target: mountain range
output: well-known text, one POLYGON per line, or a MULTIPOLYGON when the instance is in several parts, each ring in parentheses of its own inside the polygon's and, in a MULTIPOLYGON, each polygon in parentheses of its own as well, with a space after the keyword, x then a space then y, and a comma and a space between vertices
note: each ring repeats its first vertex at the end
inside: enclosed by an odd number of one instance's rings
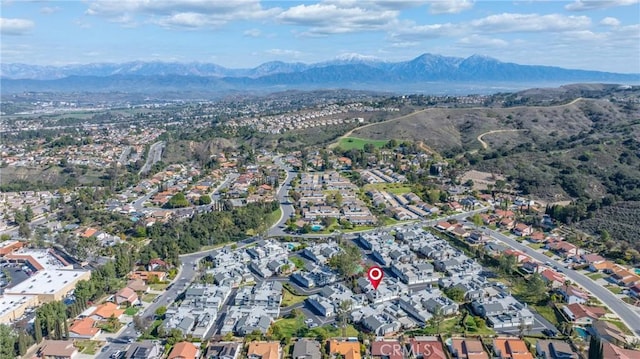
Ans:
POLYGON ((310 64, 301 63, 267 62, 251 69, 232 69, 209 63, 181 63, 155 62, 99 63, 82 65, 46 66, 19 64, 0 64, 0 78, 3 94, 28 91, 83 91, 96 92, 119 91, 129 92, 200 91, 260 90, 297 88, 301 89, 335 87, 368 89, 373 86, 380 90, 397 89, 412 85, 429 83, 482 84, 487 87, 500 83, 523 83, 532 84, 578 82, 601 82, 640 83, 640 74, 626 74, 568 69, 546 66, 523 65, 502 62, 489 57, 475 55, 465 58, 452 57, 430 54, 424 54, 409 61, 387 62, 365 57, 349 56, 326 62, 310 64))

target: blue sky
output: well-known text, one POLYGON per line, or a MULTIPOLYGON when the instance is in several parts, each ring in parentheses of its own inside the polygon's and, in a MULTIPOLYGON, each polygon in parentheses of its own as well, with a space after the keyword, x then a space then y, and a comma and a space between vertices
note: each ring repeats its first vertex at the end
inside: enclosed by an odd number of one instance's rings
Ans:
POLYGON ((638 0, 583 1, 508 1, 454 0, 447 1, 393 0, 262 1, 258 0, 155 0, 37 1, 2 0, 0 12, 1 62, 49 65, 107 62, 148 61, 211 62, 231 68, 250 67, 272 60, 312 63, 354 56, 364 56, 390 61, 408 60, 426 52, 451 56, 465 57, 475 54, 490 56, 500 61, 607 71, 640 73, 640 4, 638 0))

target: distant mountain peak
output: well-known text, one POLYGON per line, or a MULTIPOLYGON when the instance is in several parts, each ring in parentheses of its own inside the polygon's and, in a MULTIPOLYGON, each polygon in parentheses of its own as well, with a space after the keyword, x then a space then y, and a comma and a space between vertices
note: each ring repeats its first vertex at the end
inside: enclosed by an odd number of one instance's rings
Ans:
POLYGON ((358 62, 386 62, 377 57, 369 55, 365 55, 357 53, 344 53, 337 56, 336 56, 335 60, 339 61, 358 62))
POLYGON ((620 74, 592 71, 563 69, 558 67, 525 65, 503 62, 488 56, 476 54, 465 58, 426 53, 407 61, 389 62, 370 56, 354 53, 344 53, 330 61, 310 64, 275 61, 267 62, 253 68, 232 69, 210 63, 190 63, 133 61, 119 64, 103 63, 84 65, 46 66, 0 63, 0 74, 3 94, 18 91, 56 90, 61 91, 101 91, 139 88, 145 91, 200 89, 209 90, 214 87, 224 90, 240 90, 269 88, 288 89, 335 87, 345 87, 355 89, 370 88, 374 84, 380 88, 430 83, 529 83, 608 82, 635 84, 640 82, 640 74, 620 74))

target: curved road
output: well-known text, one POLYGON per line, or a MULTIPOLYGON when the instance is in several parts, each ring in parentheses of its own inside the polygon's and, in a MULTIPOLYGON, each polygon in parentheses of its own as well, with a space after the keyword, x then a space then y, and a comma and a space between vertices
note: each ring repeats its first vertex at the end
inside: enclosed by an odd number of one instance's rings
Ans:
MULTIPOLYGON (((586 276, 572 269, 566 269, 562 268, 562 273, 570 280, 584 288, 605 305, 625 323, 632 331, 636 337, 640 337, 640 309, 635 310, 629 305, 617 297, 610 291, 592 280, 586 276)), ((559 268, 563 267, 564 264, 550 258, 543 254, 533 250, 529 247, 520 243, 513 239, 506 236, 499 232, 490 230, 484 230, 494 238, 502 242, 511 247, 523 252, 542 263, 549 262, 559 268)))
POLYGON ((504 129, 500 130, 494 130, 483 133, 478 136, 477 137, 477 141, 482 145, 483 149, 487 149, 488 148, 488 144, 482 139, 483 136, 491 134, 508 132, 512 132, 527 131, 526 129, 504 129))

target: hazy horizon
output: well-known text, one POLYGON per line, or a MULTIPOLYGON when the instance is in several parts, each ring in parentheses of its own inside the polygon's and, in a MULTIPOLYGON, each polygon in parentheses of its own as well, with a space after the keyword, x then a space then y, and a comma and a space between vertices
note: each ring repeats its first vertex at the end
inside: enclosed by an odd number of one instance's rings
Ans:
POLYGON ((389 62, 405 61, 426 53, 465 58, 475 54, 491 57, 503 62, 621 73, 640 73, 640 3, 636 0, 588 1, 515 1, 511 2, 456 0, 443 1, 401 0, 372 0, 368 1, 330 0, 308 2, 243 0, 235 1, 180 0, 168 1, 121 1, 99 0, 90 2, 70 1, 26 2, 4 0, 1 4, 1 60, 3 64, 16 63, 57 66, 102 63, 151 62, 212 63, 229 68, 252 68, 269 61, 312 63, 331 61, 344 56, 362 56, 389 62))

